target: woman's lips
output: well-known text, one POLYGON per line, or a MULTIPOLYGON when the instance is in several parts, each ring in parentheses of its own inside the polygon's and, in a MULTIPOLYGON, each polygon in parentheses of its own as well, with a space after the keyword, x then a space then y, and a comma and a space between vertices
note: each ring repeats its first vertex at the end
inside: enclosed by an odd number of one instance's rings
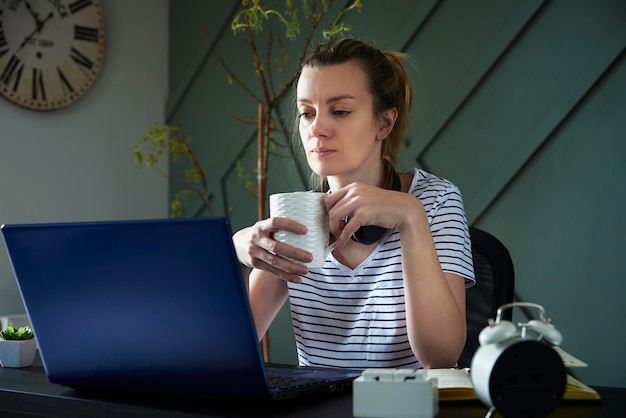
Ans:
POLYGON ((334 150, 326 148, 315 148, 311 150, 311 154, 318 158, 323 158, 335 152, 334 150))

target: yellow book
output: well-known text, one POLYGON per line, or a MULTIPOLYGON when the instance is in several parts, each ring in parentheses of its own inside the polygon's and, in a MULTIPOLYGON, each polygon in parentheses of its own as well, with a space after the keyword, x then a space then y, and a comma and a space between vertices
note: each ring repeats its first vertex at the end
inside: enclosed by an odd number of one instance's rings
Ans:
MULTIPOLYGON (((437 383, 439 391, 439 401, 453 401, 472 400, 479 399, 473 388, 472 381, 468 370, 464 369, 431 369, 427 371, 427 378, 437 378, 437 383)), ((568 374, 563 400, 599 400, 600 396, 594 389, 586 385, 568 374)))
POLYGON ((468 369, 429 369, 427 372, 427 379, 437 378, 437 382, 439 398, 440 401, 452 401, 471 400, 478 399, 478 397, 474 390, 470 375, 468 369))
POLYGON ((597 391, 581 382, 570 375, 567 375, 567 381, 565 391, 563 397, 564 400, 600 400, 600 396, 597 391))

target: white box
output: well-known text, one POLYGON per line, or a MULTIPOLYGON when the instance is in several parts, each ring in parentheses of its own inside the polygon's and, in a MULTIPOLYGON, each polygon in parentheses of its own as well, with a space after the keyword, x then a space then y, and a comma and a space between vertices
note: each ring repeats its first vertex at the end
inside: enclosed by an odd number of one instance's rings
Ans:
POLYGON ((378 418, 433 418, 438 412, 438 391, 436 379, 427 379, 426 370, 398 369, 366 369, 361 376, 355 379, 353 386, 353 412, 355 417, 378 418))

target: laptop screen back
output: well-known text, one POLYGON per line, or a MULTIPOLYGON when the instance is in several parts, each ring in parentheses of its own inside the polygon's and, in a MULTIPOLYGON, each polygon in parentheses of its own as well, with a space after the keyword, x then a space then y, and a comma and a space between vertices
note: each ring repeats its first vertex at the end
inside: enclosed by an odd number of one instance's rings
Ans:
POLYGON ((221 218, 140 221, 127 221, 30 225, 4 225, 2 231, 23 300, 37 338, 43 363, 50 381, 73 387, 144 390, 262 398, 267 396, 266 376, 239 266, 232 244, 230 224, 221 218))

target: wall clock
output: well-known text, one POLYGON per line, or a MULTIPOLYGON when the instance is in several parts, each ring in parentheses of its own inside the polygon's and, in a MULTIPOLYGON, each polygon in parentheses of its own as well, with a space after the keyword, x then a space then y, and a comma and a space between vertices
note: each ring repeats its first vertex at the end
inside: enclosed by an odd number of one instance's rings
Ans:
POLYGON ((90 89, 97 79, 104 61, 106 40, 105 24, 101 0, 0 0, 0 95, 18 106, 37 111, 51 111, 66 107, 76 102, 90 89))

